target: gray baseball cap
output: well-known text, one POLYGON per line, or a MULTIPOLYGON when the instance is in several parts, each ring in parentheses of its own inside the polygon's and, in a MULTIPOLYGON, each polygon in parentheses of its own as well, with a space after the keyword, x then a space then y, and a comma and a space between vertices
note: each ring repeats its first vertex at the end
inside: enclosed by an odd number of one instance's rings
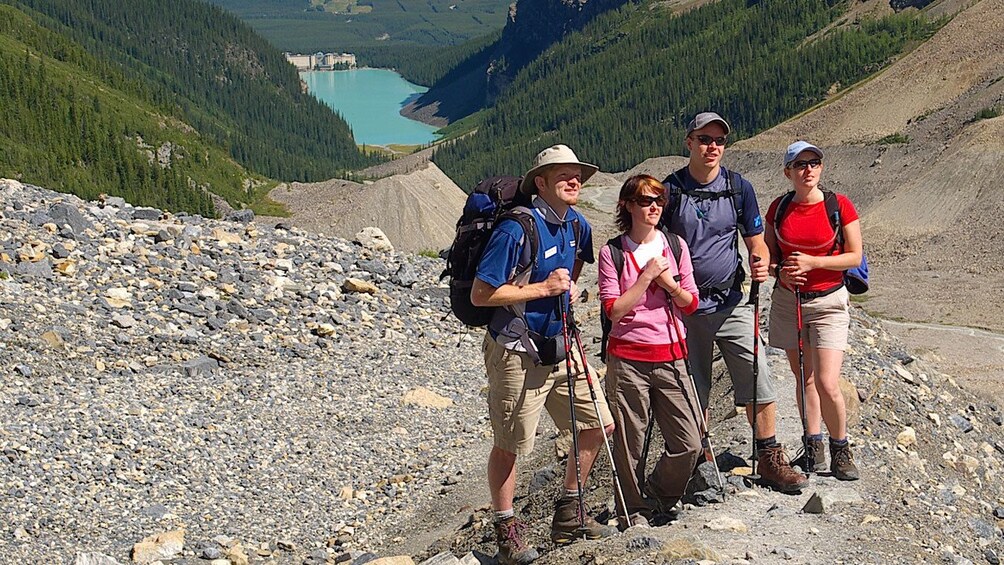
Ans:
POLYGON ((815 153, 821 160, 824 156, 823 152, 813 144, 800 140, 789 145, 786 150, 783 161, 783 166, 786 168, 793 162, 802 151, 809 151, 815 153))
POLYGON ((694 130, 702 128, 714 122, 719 122, 722 126, 726 135, 730 134, 730 126, 721 116, 714 112, 703 112, 696 115, 694 118, 689 124, 686 131, 687 135, 693 132, 694 130))

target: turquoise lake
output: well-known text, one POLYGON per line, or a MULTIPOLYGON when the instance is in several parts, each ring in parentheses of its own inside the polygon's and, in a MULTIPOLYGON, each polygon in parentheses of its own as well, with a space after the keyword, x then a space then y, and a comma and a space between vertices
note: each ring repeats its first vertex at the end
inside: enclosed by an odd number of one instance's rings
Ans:
POLYGON ((424 144, 434 141, 437 137, 434 133, 438 128, 403 117, 398 112, 409 100, 428 89, 411 83, 393 71, 382 69, 355 69, 343 71, 315 71, 301 72, 300 76, 314 96, 341 114, 352 128, 356 143, 371 145, 403 144, 407 145, 424 144))

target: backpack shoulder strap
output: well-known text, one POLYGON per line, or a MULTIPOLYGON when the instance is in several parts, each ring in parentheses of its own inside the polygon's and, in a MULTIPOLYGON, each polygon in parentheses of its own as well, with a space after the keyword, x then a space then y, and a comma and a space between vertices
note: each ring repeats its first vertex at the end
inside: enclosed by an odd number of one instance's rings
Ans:
POLYGON ((625 262, 624 255, 623 245, 620 234, 608 240, 606 244, 609 248, 612 260, 618 274, 619 275, 623 273, 624 265, 625 262))
POLYGON ((519 276, 530 270, 537 262, 539 243, 539 239, 537 231, 537 225, 532 213, 528 208, 521 206, 517 206, 503 213, 499 218, 496 225, 506 219, 511 219, 519 223, 524 233, 525 238, 525 242, 529 244, 529 250, 528 259, 525 264, 521 260, 515 275, 519 276))
POLYGON ((775 211, 774 220, 773 224, 776 233, 778 233, 780 229, 781 223, 784 218, 791 203, 795 195, 795 191, 790 191, 782 196, 775 211))
POLYGON ((685 191, 684 182, 684 175, 687 167, 683 167, 671 173, 663 180, 663 184, 667 189, 668 194, 667 211, 674 211, 679 206, 682 195, 685 191))
POLYGON ((738 172, 732 171, 728 171, 727 180, 727 192, 732 200, 736 215, 736 221, 737 229, 741 226, 741 222, 743 217, 744 201, 744 196, 742 186, 742 177, 738 172))
POLYGON ((836 241, 838 245, 842 246, 844 241, 841 218, 837 195, 834 191, 823 190, 824 196, 824 203, 827 216, 834 231, 836 237, 836 241))

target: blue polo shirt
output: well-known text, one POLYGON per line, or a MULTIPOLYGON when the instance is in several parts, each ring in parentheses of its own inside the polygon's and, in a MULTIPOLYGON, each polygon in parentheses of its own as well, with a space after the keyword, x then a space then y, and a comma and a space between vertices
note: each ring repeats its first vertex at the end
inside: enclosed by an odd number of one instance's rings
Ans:
MULTIPOLYGON (((663 222, 669 229, 685 240, 691 252, 695 281, 700 289, 726 283, 735 273, 740 260, 739 251, 736 247, 736 229, 742 237, 751 237, 763 233, 764 228, 754 189, 749 181, 739 176, 740 186, 730 188, 741 195, 742 219, 738 219, 732 198, 725 196, 715 199, 697 199, 682 193, 679 202, 670 202, 663 212, 663 222)), ((683 185, 685 191, 725 192, 729 189, 728 171, 722 166, 718 176, 705 186, 692 179, 688 167, 683 167, 664 182, 668 187, 674 175, 683 185)), ((737 305, 742 299, 742 292, 730 289, 724 298, 711 294, 701 296, 696 314, 708 314, 737 305)))
MULTIPOLYGON (((576 258, 588 263, 594 263, 591 227, 582 215, 572 208, 560 219, 541 197, 536 197, 531 210, 538 232, 539 242, 536 262, 530 271, 527 283, 543 282, 555 269, 564 268, 571 274, 576 258), (574 220, 578 220, 580 242, 576 240, 574 220)), ((525 265, 530 251, 519 222, 505 219, 495 228, 483 254, 477 270, 477 278, 495 288, 511 282, 519 264, 525 265)), ((497 308, 488 328, 492 336, 511 349, 522 349, 512 344, 520 338, 521 314, 530 330, 549 338, 562 333, 558 297, 547 297, 503 308, 497 308)), ((567 300, 567 293, 562 298, 567 300)))

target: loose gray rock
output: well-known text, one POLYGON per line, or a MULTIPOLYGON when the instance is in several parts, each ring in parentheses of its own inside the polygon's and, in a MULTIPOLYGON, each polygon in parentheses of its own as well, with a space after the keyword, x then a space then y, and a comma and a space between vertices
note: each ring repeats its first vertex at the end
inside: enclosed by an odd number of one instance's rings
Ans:
POLYGON ((132 210, 132 218, 136 220, 159 220, 163 214, 161 210, 149 207, 137 207, 132 210))
POLYGON ((35 262, 21 262, 15 265, 14 270, 14 274, 22 277, 34 279, 46 279, 50 280, 54 278, 54 275, 51 262, 48 258, 35 262))
POLYGON ((626 549, 631 552, 657 550, 662 548, 663 542, 655 537, 647 536, 637 536, 628 541, 626 545, 626 549))
POLYGON ((950 419, 955 426, 964 433, 972 432, 973 426, 970 420, 964 416, 957 414, 950 415, 950 419))
POLYGON ((202 355, 194 359, 188 361, 182 365, 184 373, 189 377, 195 377, 201 375, 210 375, 213 371, 219 367, 218 360, 202 355))
POLYGON ((64 225, 69 226, 74 236, 83 236, 85 229, 93 229, 93 224, 84 218, 77 208, 67 203, 57 203, 49 208, 48 215, 61 229, 64 225))
POLYGON ((839 487, 833 489, 814 493, 802 508, 802 512, 814 514, 832 513, 838 507, 842 505, 858 505, 864 502, 863 498, 854 490, 846 487, 839 487))
POLYGON ((104 554, 95 552, 87 552, 83 553, 77 553, 74 565, 120 565, 120 562, 113 558, 104 554))
POLYGON ((446 552, 442 552, 432 557, 421 562, 419 565, 460 565, 460 561, 451 553, 447 551, 446 552))
POLYGON ((255 216, 254 212, 248 208, 231 212, 224 218, 228 221, 243 223, 248 223, 254 220, 255 216))

